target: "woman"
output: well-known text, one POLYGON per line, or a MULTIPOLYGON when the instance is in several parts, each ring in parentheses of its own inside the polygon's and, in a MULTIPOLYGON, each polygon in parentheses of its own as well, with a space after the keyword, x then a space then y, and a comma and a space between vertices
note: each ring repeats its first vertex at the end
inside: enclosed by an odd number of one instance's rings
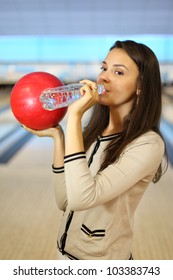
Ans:
POLYGON ((101 70, 96 83, 88 80, 81 81, 83 85, 81 92, 82 97, 68 107, 68 115, 65 138, 60 126, 42 131, 27 130, 40 136, 51 136, 54 140, 54 154, 53 171, 55 175, 55 191, 58 207, 64 212, 57 242, 59 250, 66 259, 78 259, 82 260, 93 259, 131 259, 131 249, 133 237, 133 226, 134 214, 140 200, 150 182, 157 182, 162 174, 161 162, 165 151, 165 146, 159 130, 159 125, 161 114, 161 82, 158 62, 156 56, 147 46, 131 41, 117 41, 111 48, 102 64, 101 70), (82 118, 84 113, 95 104, 91 118, 86 128, 82 131, 82 118), (98 95, 97 84, 103 84, 105 88, 105 94, 98 95))

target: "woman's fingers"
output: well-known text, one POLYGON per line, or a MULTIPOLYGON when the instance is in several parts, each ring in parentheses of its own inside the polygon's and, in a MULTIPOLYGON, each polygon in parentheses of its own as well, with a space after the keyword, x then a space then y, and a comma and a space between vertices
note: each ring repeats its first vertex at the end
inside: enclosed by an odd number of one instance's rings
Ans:
POLYGON ((60 125, 58 125, 55 127, 50 128, 42 130, 34 130, 25 126, 26 125, 22 125, 23 128, 29 132, 40 137, 45 137, 43 136, 47 137, 45 136, 49 137, 53 137, 58 134, 63 134, 62 129, 60 125))
POLYGON ((96 89, 97 87, 97 86, 96 82, 94 82, 90 80, 85 79, 83 80, 82 80, 78 83, 85 84, 83 85, 87 84, 90 88, 92 90, 96 89))

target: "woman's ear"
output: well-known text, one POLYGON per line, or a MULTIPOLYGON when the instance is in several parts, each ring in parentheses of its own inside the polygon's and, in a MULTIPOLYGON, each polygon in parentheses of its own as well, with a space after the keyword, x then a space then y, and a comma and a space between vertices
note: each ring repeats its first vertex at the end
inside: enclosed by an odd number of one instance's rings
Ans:
POLYGON ((137 89, 136 94, 136 104, 140 103, 139 102, 139 98, 141 93, 141 90, 139 89, 137 89))
POLYGON ((136 94, 138 97, 141 93, 141 90, 138 88, 136 92, 136 94))

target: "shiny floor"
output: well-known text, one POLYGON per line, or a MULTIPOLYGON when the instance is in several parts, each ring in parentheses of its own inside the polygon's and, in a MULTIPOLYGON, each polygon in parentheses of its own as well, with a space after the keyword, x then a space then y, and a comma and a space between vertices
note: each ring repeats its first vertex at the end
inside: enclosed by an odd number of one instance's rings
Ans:
MULTIPOLYGON (((26 134, 14 118, 9 107, 9 89, 3 89, 0 92, 0 161, 1 159, 0 168, 0 259, 11 260, 27 259, 54 260, 58 259, 56 248, 56 238, 60 219, 62 214, 58 209, 56 205, 52 185, 52 176, 51 167, 53 155, 53 151, 52 140, 48 138, 40 138, 26 134)), ((135 259, 169 259, 173 260, 173 169, 170 163, 168 170, 157 185, 151 184, 147 190, 136 212, 134 232, 133 253, 135 259)), ((61 124, 65 126, 65 117, 61 124)), ((172 113, 169 116, 171 122, 172 113)), ((173 132, 169 130, 172 134, 170 138, 171 139, 173 132)))

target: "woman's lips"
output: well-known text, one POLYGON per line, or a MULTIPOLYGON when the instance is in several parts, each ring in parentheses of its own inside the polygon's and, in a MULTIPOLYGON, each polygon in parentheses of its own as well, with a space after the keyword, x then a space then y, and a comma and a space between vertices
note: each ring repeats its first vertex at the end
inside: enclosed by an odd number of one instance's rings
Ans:
POLYGON ((102 94, 107 94, 109 92, 105 87, 104 90, 102 94))

